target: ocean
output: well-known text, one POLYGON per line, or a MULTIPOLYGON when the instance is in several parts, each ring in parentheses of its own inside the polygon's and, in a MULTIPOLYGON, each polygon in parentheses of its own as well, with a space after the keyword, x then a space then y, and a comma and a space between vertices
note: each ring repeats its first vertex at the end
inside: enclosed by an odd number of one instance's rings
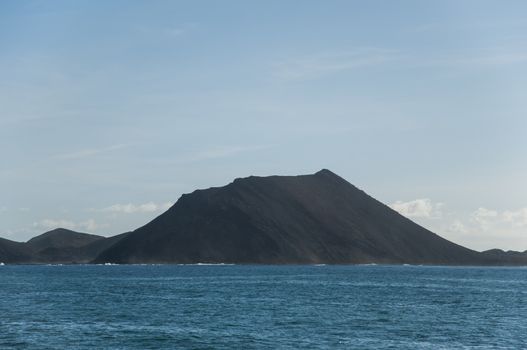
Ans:
POLYGON ((0 266, 0 349, 523 349, 527 348, 527 268, 519 268, 392 266, 262 266, 212 265, 16 266, 0 266))

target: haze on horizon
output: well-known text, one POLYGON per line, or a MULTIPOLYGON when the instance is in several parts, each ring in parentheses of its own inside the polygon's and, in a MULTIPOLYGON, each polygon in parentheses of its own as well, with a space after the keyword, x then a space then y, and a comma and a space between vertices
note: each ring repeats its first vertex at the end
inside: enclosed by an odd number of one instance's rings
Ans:
POLYGON ((476 250, 495 248, 527 250, 527 117, 527 3, 520 1, 445 1, 439 2, 387 1, 267 1, 263 2, 163 1, 111 1, 3 1, 0 7, 0 237, 22 241, 58 226, 107 236, 137 228, 166 210, 184 192, 227 184, 237 177, 278 174, 288 175, 312 173, 326 167, 418 223, 448 239, 476 250))

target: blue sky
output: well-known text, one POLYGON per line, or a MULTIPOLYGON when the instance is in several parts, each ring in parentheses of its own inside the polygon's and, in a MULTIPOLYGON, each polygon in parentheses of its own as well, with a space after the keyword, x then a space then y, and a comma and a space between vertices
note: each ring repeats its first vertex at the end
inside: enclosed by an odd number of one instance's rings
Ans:
POLYGON ((80 1, 2 1, 0 9, 0 236, 20 241, 58 226, 107 235, 116 234, 138 227, 155 217, 183 194, 198 188, 223 185, 242 176, 311 173, 326 167, 426 227, 458 243, 480 250, 494 247, 527 250, 527 28, 525 1, 80 1))

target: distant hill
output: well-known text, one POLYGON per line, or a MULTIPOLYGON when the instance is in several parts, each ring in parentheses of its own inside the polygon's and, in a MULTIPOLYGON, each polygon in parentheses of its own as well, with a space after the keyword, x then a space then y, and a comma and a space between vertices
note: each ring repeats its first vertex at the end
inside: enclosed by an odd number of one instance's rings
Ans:
POLYGON ((135 231, 99 255, 96 262, 129 263, 196 263, 200 262, 223 263, 287 264, 318 263, 340 264, 361 263, 458 264, 486 264, 486 258, 479 253, 448 241, 407 219, 328 170, 322 170, 313 175, 254 177, 239 179, 224 187, 199 190, 181 197, 174 206, 151 222, 135 231))
POLYGON ((493 249, 482 252, 489 264, 504 265, 527 265, 527 251, 522 252, 514 251, 508 250, 510 251, 504 251, 500 249, 493 249))
POLYGON ((35 237, 27 241, 27 245, 37 251, 41 251, 47 249, 75 248, 84 246, 90 243, 103 239, 105 237, 90 234, 77 232, 62 228, 58 228, 35 237))
POLYGON ((85 233, 81 233, 61 228, 44 233, 35 237, 24 243, 11 241, 0 238, 0 262, 7 263, 39 264, 56 263, 70 264, 73 263, 89 263, 95 259, 101 252, 110 247, 129 233, 126 233, 107 238, 100 236, 85 233))

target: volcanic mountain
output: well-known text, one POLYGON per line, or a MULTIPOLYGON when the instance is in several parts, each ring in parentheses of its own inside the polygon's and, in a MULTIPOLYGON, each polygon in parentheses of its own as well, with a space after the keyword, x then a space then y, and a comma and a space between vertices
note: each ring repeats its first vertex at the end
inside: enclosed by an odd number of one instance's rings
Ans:
POLYGON ((200 190, 184 195, 167 211, 146 225, 134 231, 99 255, 95 262, 128 263, 235 263, 260 264, 311 264, 315 263, 338 264, 370 263, 421 264, 486 264, 489 260, 486 256, 448 241, 411 221, 330 171, 325 169, 311 175, 255 177, 241 178, 223 187, 200 190))

